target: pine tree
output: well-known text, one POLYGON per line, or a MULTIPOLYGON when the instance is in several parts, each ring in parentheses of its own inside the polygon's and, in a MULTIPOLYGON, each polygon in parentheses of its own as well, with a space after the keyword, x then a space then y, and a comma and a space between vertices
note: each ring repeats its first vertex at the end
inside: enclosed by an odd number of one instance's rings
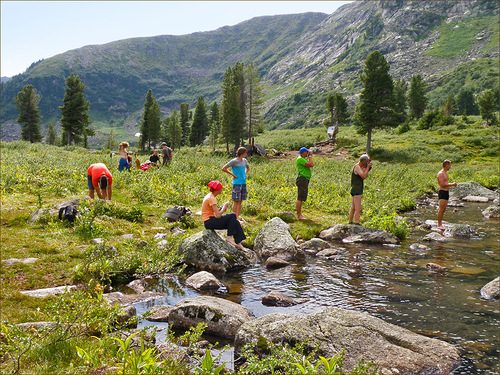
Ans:
POLYGON ((110 150, 114 150, 116 146, 116 140, 115 133, 113 129, 111 129, 106 144, 106 148, 110 150))
POLYGON ((188 144, 189 136, 189 132, 190 128, 189 123, 189 115, 190 117, 189 105, 186 103, 181 103, 180 106, 180 124, 182 131, 182 141, 181 143, 183 146, 188 144))
POLYGON ((253 145, 253 137, 258 130, 262 128, 261 106, 263 102, 263 94, 258 71, 253 64, 251 64, 246 66, 245 73, 247 109, 248 116, 247 117, 248 143, 253 145))
POLYGON ((374 51, 366 58, 364 70, 361 75, 361 80, 364 86, 360 96, 360 101, 356 109, 355 119, 355 123, 360 134, 367 134, 367 138, 366 153, 371 152, 372 134, 373 129, 388 126, 397 126, 397 120, 393 108, 393 80, 389 73, 389 65, 382 54, 378 51, 374 51))
POLYGON ((479 115, 479 109, 475 101, 473 91, 469 88, 464 88, 459 91, 456 100, 457 114, 464 115, 479 115))
POLYGON ((16 103, 19 113, 17 121, 22 126, 21 135, 23 140, 29 141, 32 143, 41 141, 40 126, 40 116, 39 105, 40 97, 37 93, 35 88, 30 84, 19 91, 16 97, 16 103))
POLYGON ((442 110, 444 115, 448 117, 454 115, 456 111, 456 105, 453 96, 449 95, 446 99, 443 105, 442 110))
POLYGON ((194 146, 202 144, 208 132, 208 120, 207 116, 205 103, 203 97, 199 97, 195 109, 194 116, 189 137, 190 145, 194 146))
POLYGON ((221 107, 222 117, 221 122, 222 132, 222 136, 226 145, 227 152, 229 153, 229 144, 234 143, 236 148, 239 146, 242 132, 241 130, 240 99, 240 91, 239 87, 235 82, 233 71, 233 68, 229 67, 225 73, 222 88, 222 102, 221 107))
POLYGON ((407 118, 407 83, 403 80, 398 80, 394 82, 393 95, 393 105, 394 111, 397 117, 399 122, 404 122, 407 118))
POLYGON ((210 106, 209 125, 209 142, 211 146, 213 151, 215 151, 217 142, 220 136, 221 126, 220 122, 219 107, 216 101, 210 106))
POLYGON ((330 116, 330 122, 331 126, 339 126, 348 123, 350 116, 348 109, 348 105, 346 100, 341 94, 337 92, 332 92, 327 97, 327 109, 330 116))
POLYGON ((47 134, 46 139, 46 143, 50 145, 55 145, 57 141, 57 134, 55 126, 56 125, 52 122, 50 122, 48 126, 47 134))
POLYGON ((82 141, 82 137, 85 137, 93 132, 89 127, 90 121, 88 113, 89 109, 89 103, 84 95, 85 86, 78 75, 70 75, 66 80, 65 95, 63 100, 63 104, 60 108, 62 116, 61 121, 63 132, 62 142, 69 145, 75 143, 79 143, 82 141))
POLYGON ((146 142, 148 145, 148 150, 151 146, 151 143, 155 143, 159 140, 160 136, 161 126, 160 113, 160 109, 158 104, 153 94, 151 88, 147 93, 144 105, 144 108, 141 125, 141 146, 142 150, 145 150, 146 142))
POLYGON ((238 96, 239 108, 239 112, 238 119, 233 130, 234 130, 234 138, 235 149, 242 144, 246 135, 245 133, 246 123, 246 107, 247 103, 246 92, 245 68, 243 63, 239 62, 234 65, 233 73, 234 83, 238 88, 239 95, 238 96), (236 142, 236 137, 239 139, 236 142))
POLYGON ((487 125, 498 124, 498 116, 495 111, 497 104, 496 105, 495 95, 494 91, 490 89, 491 90, 486 90, 482 92, 478 95, 477 100, 479 106, 481 117, 485 120, 487 125))
POLYGON ((176 149, 181 147, 182 139, 182 130, 179 119, 179 112, 174 110, 169 117, 166 123, 166 130, 168 142, 172 149, 176 149))
POLYGON ((410 117, 416 119, 421 118, 425 111, 427 104, 427 98, 425 94, 426 88, 426 84, 420 75, 416 75, 411 78, 410 88, 408 95, 408 104, 410 111, 410 117))

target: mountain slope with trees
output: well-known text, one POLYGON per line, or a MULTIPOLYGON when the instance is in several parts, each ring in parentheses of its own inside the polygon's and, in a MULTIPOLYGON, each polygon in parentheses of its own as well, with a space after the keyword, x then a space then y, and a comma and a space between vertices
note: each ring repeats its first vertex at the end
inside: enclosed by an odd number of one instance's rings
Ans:
POLYGON ((232 26, 211 31, 180 36, 160 36, 122 40, 103 45, 82 47, 33 64, 26 72, 2 83, 1 106, 2 139, 14 130, 11 125, 17 116, 14 96, 27 84, 32 84, 40 96, 40 110, 44 124, 57 119, 64 92, 64 80, 71 74, 78 74, 85 85, 91 111, 91 119, 127 129, 128 134, 134 134, 138 129, 145 94, 151 88, 164 115, 179 107, 179 103, 188 103, 192 109, 201 95, 207 104, 221 97, 224 73, 228 67, 238 62, 253 63, 261 77, 265 96, 263 106, 264 123, 270 128, 294 128, 320 125, 325 117, 324 104, 327 91, 336 91, 346 97, 352 108, 362 88, 360 74, 366 57, 376 49, 383 54, 390 66, 390 72, 394 79, 409 81, 412 76, 419 75, 426 81, 430 106, 441 105, 449 93, 464 88, 476 95, 484 90, 498 87, 499 78, 498 69, 499 48, 498 3, 492 0, 426 1, 395 0, 391 1, 361 1, 345 5, 331 15, 316 13, 260 17, 232 26))

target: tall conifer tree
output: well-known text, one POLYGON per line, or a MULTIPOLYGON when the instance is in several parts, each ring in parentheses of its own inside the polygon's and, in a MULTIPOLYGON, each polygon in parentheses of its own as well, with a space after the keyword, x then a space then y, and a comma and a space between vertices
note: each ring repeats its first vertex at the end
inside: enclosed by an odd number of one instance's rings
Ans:
POLYGON ((182 145, 187 145, 189 140, 189 129, 190 131, 189 120, 190 113, 189 110, 189 105, 186 103, 181 103, 180 106, 180 124, 182 131, 182 145))
POLYGON ((220 136, 221 129, 219 109, 217 102, 213 102, 210 108, 209 123, 209 142, 211 146, 213 151, 215 151, 217 142, 220 136))
POLYGON ((40 97, 37 93, 35 88, 30 84, 19 91, 16 97, 16 103, 19 113, 17 121, 21 126, 21 136, 23 140, 29 141, 32 143, 41 141, 40 126, 40 116, 39 105, 40 97))
POLYGON ((425 111, 427 105, 426 88, 426 83, 420 75, 416 75, 411 78, 410 88, 408 95, 408 104, 410 111, 410 117, 417 119, 421 118, 425 111))
POLYGON ((70 75, 66 80, 65 95, 63 100, 63 104, 60 108, 62 116, 61 121, 63 132, 62 142, 69 145, 75 143, 80 143, 85 137, 93 132, 89 127, 90 121, 88 113, 89 111, 89 103, 84 94, 85 86, 78 75, 70 75))
POLYGON ((245 70, 246 76, 245 83, 246 81, 247 121, 248 143, 252 144, 255 133, 262 127, 261 106, 263 102, 263 97, 262 88, 258 71, 253 64, 247 65, 245 70))
POLYGON ((189 138, 191 147, 202 144, 206 137, 208 132, 208 121, 206 108, 205 103, 203 97, 199 97, 196 105, 195 110, 193 121, 191 127, 190 137, 189 138))
POLYGON ((144 108, 141 125, 141 147, 144 151, 147 142, 149 148, 151 147, 151 143, 155 143, 159 140, 160 136, 161 129, 160 110, 158 103, 155 98, 153 94, 151 88, 147 93, 144 105, 144 108))

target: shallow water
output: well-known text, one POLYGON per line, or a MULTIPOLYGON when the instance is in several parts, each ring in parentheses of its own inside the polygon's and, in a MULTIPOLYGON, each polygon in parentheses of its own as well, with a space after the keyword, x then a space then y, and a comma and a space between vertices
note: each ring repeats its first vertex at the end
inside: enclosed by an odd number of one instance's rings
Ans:
MULTIPOLYGON (((463 363, 454 374, 500 374, 500 302, 481 300, 479 290, 483 285, 500 275, 500 221, 484 219, 480 211, 489 205, 474 203, 463 207, 455 208, 449 207, 444 217, 448 222, 471 224, 482 236, 475 240, 455 240, 445 243, 427 243, 419 241, 426 233, 416 231, 398 247, 355 245, 338 244, 348 250, 335 259, 326 259, 308 256, 304 263, 298 263, 282 269, 268 271, 259 264, 242 272, 219 278, 228 286, 229 293, 220 297, 242 304, 258 317, 273 312, 280 312, 293 314, 314 312, 328 305, 367 312, 384 320, 424 335, 440 339, 456 345, 462 353, 463 363), (292 297, 304 299, 304 303, 291 307, 267 307, 261 304, 261 298, 270 291, 279 291, 292 297), (449 270, 443 275, 429 273, 424 266, 430 261, 446 266, 449 270), (428 245, 432 249, 428 251, 411 251, 409 245, 416 242, 428 245)), ((185 298, 200 294, 184 286, 176 279, 160 280, 155 289, 166 293, 164 298, 136 305, 139 314, 158 304, 174 304, 185 298)), ((407 215, 422 219, 435 219, 437 209, 426 207, 407 215)), ((141 321, 140 326, 156 326, 164 330, 167 324, 141 321)), ((231 362, 231 351, 224 354, 224 359, 231 362)), ((156 339, 165 339, 163 330, 156 339)))

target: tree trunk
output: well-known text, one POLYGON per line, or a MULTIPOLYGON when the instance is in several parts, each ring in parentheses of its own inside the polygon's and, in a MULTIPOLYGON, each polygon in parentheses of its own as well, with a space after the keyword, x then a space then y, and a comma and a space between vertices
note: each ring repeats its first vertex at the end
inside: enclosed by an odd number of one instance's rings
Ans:
POLYGON ((368 129, 367 138, 366 153, 369 155, 371 151, 372 135, 372 128, 368 129))

